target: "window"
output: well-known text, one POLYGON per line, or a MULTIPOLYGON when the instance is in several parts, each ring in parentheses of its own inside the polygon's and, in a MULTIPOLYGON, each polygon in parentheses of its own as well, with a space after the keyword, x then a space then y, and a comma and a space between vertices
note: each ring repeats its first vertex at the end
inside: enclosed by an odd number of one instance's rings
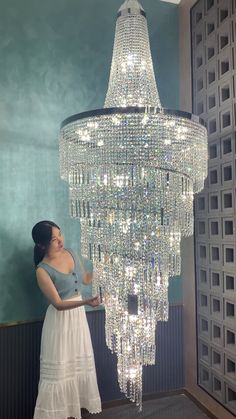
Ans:
POLYGON ((231 220, 225 220, 224 223, 224 227, 225 235, 233 235, 233 221, 231 220))
POLYGON ((222 115, 222 128, 225 128, 231 125, 231 116, 229 111, 223 114, 222 115))
POLYGON ((226 248, 225 251, 225 259, 227 263, 233 263, 234 261, 234 249, 232 248, 226 248))
POLYGON ((205 270, 200 270, 200 282, 202 283, 206 283, 207 281, 207 274, 205 270))
POLYGON ((228 46, 229 40, 228 34, 224 34, 220 36, 220 48, 223 49, 227 44, 228 46))
POLYGON ((211 22, 207 24, 207 34, 209 35, 214 31, 215 27, 214 22, 211 22))
POLYGON ((198 225, 199 227, 198 232, 199 230, 199 234, 205 234, 205 222, 203 221, 199 221, 198 225))
POLYGON ((212 272, 212 285, 215 286, 219 286, 220 284, 220 277, 219 273, 215 272, 212 272))
POLYGON ((228 9, 220 9, 220 22, 224 21, 223 20, 227 18, 228 14, 228 9))
POLYGON ((225 280, 225 286, 226 290, 234 290, 234 277, 230 275, 226 275, 225 280))
POLYGON ((206 258, 206 246, 202 245, 200 245, 200 257, 202 258, 206 258))
POLYGON ((220 67, 221 71, 221 75, 222 75, 229 71, 229 59, 226 58, 225 60, 221 62, 221 66, 220 67))
POLYGON ((223 202, 224 204, 224 208, 232 208, 232 193, 225 193, 224 196, 223 202))
POLYGON ((218 235, 219 233, 219 229, 218 225, 219 227, 218 221, 211 221, 211 235, 218 235))
POLYGON ((211 109, 215 107, 216 105, 216 99, 215 94, 213 94, 209 96, 208 99, 208 105, 209 109, 211 109))
POLYGON ((212 249, 212 260, 215 261, 219 261, 219 248, 215 246, 212 246, 211 251, 212 249))
POLYGON ((198 209, 200 210, 204 210, 205 208, 205 197, 201 196, 203 197, 199 197, 198 200, 198 209))
POLYGON ((214 120, 210 120, 209 123, 209 134, 214 134, 212 133, 216 132, 217 128, 216 127, 216 119, 212 119, 214 120))
POLYGON ((217 146, 218 145, 214 144, 210 146, 209 149, 209 155, 210 159, 216 158, 217 156, 217 146))
POLYGON ((216 78, 215 71, 214 69, 213 69, 209 71, 208 74, 208 83, 210 84, 214 82, 216 78))
POLYGON ((212 195, 210 198, 210 208, 213 209, 218 209, 218 196, 216 195, 212 195))
POLYGON ((215 298, 213 298, 212 303, 212 308, 214 313, 217 312, 219 313, 221 308, 220 305, 220 300, 219 300, 215 298))
POLYGON ((230 90, 229 85, 225 85, 227 86, 222 87, 221 92, 221 98, 222 102, 223 102, 228 99, 230 98, 230 90))
POLYGON ((225 166, 223 169, 223 177, 224 181, 227 181, 232 180, 232 167, 230 164, 229 166, 225 166))
POLYGON ((232 152, 232 142, 230 137, 223 140, 223 154, 227 154, 232 152))
POLYGON ((217 170, 215 169, 213 170, 211 170, 210 173, 210 184, 216 184, 218 181, 218 177, 217 170))

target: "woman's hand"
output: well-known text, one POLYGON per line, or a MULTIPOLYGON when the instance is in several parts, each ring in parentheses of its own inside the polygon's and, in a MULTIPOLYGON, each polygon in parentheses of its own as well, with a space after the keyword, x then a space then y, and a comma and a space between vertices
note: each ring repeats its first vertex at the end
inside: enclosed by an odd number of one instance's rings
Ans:
POLYGON ((85 301, 87 302, 84 304, 90 305, 88 306, 94 307, 98 306, 100 303, 100 298, 97 296, 91 298, 85 301))

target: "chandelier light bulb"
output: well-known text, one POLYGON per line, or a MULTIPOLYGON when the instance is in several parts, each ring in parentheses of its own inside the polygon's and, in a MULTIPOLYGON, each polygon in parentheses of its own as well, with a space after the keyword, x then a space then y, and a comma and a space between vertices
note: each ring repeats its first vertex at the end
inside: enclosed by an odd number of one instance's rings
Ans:
POLYGON ((118 12, 110 76, 104 108, 73 115, 62 122, 60 136, 60 175, 69 185, 70 215, 81 220, 82 251, 93 260, 96 273, 94 280, 94 292, 102 294, 106 313, 106 342, 111 351, 117 353, 117 366, 120 389, 142 409, 142 366, 155 364, 156 354, 155 333, 158 321, 168 321, 168 290, 169 278, 180 274, 181 266, 180 246, 181 238, 193 234, 193 194, 202 189, 207 172, 207 130, 198 123, 198 118, 188 113, 164 109, 161 105, 153 70, 145 11, 137 0, 125 0, 118 12))

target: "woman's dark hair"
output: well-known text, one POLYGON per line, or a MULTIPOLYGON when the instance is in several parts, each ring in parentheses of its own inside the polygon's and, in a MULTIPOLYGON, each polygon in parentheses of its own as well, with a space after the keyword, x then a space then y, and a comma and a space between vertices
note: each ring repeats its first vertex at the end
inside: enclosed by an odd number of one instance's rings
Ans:
POLYGON ((53 222, 51 221, 44 220, 39 222, 33 227, 32 232, 32 236, 34 243, 35 241, 34 252, 34 262, 36 267, 40 262, 41 262, 45 255, 48 247, 50 243, 52 236, 52 227, 57 227, 60 231, 60 227, 53 222))

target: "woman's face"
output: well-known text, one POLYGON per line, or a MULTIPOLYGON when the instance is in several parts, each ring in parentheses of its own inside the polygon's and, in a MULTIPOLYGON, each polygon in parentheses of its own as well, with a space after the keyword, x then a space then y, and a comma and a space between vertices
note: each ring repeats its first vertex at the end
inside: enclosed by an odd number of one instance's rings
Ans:
POLYGON ((51 252, 56 253, 54 252, 59 252, 63 249, 64 245, 64 238, 61 233, 61 230, 56 227, 52 227, 52 237, 48 248, 48 252, 51 252))

